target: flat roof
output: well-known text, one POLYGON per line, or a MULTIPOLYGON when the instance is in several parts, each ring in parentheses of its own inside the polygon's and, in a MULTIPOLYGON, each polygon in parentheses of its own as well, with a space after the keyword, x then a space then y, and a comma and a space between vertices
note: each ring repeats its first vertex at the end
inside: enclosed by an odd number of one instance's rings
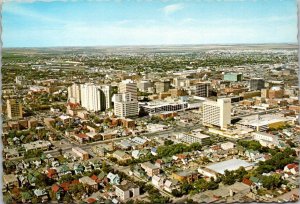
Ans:
POLYGON ((240 167, 242 166, 246 168, 247 167, 253 166, 253 164, 245 161, 244 160, 236 159, 231 159, 226 161, 220 162, 206 166, 206 168, 210 169, 218 173, 223 174, 225 170, 230 170, 228 171, 236 170, 240 167))

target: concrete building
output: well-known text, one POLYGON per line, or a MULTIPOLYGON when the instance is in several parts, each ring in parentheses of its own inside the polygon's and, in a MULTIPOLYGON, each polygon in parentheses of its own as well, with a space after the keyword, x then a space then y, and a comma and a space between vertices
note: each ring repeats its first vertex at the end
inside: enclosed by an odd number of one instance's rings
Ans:
POLYGON ((164 112, 169 111, 178 111, 183 110, 189 107, 187 102, 176 101, 178 102, 173 101, 175 102, 157 101, 154 102, 151 102, 146 105, 142 106, 147 113, 152 114, 164 112))
POLYGON ((89 159, 89 155, 88 152, 85 151, 78 147, 73 147, 72 149, 72 153, 73 152, 79 157, 83 160, 88 160, 89 159))
POLYGON ((217 126, 222 128, 220 129, 226 129, 229 124, 231 124, 231 100, 227 98, 221 98, 223 99, 219 99, 216 101, 209 101, 203 102, 202 108, 203 114, 203 124, 206 125, 212 125, 217 126))
POLYGON ((18 119, 23 117, 23 111, 22 104, 18 101, 15 99, 8 99, 7 102, 7 117, 10 119, 18 119))
POLYGON ((155 175, 157 175, 161 172, 160 171, 159 167, 158 167, 153 164, 149 162, 145 162, 141 164, 141 168, 145 170, 146 174, 151 177, 155 175))
POLYGON ((119 83, 119 93, 123 94, 127 93, 131 93, 131 100, 133 101, 137 101, 137 84, 131 80, 125 80, 119 83))
POLYGON ((126 183, 122 185, 116 185, 115 188, 115 195, 122 201, 127 200, 127 199, 136 197, 140 195, 140 191, 139 186, 138 186, 135 184, 128 181, 126 181, 126 183))
POLYGON ((242 81, 242 74, 240 73, 228 73, 224 74, 224 80, 227 81, 235 82, 242 81))
POLYGON ((111 90, 110 86, 104 85, 98 85, 87 83, 80 86, 81 94, 81 105, 89 111, 103 111, 107 109, 111 108, 111 90))
POLYGON ((195 96, 204 97, 209 97, 210 85, 210 83, 206 82, 199 82, 201 83, 197 83, 195 86, 195 96))
POLYGON ((80 105, 81 101, 81 93, 80 84, 74 83, 72 86, 68 87, 68 101, 72 103, 79 103, 80 105))
POLYGON ((155 83, 155 85, 156 93, 160 93, 167 92, 170 88, 170 84, 171 84, 169 80, 165 80, 167 81, 159 81, 155 83))
POLYGON ((42 140, 38 140, 33 142, 27 143, 22 145, 24 148, 26 152, 32 150, 49 150, 52 145, 49 141, 42 140))
POLYGON ((119 117, 128 117, 137 116, 139 111, 138 104, 137 100, 134 100, 132 97, 132 93, 124 93, 122 94, 115 94, 114 97, 114 114, 119 117))
POLYGON ((186 143, 192 144, 193 143, 197 142, 201 144, 202 145, 206 145, 210 144, 210 136, 203 134, 199 132, 193 132, 189 133, 182 133, 177 136, 177 140, 178 139, 186 143))
POLYGON ((277 146, 279 145, 279 141, 277 136, 275 135, 270 134, 263 132, 254 132, 252 133, 253 139, 254 140, 259 141, 262 146, 272 147, 277 146))
POLYGON ((265 80, 261 78, 252 78, 254 79, 250 79, 250 90, 260 90, 264 88, 265 88, 265 80))
POLYGON ((147 80, 144 80, 140 81, 137 85, 138 89, 142 92, 148 92, 149 90, 149 88, 153 87, 153 83, 151 81, 147 80))

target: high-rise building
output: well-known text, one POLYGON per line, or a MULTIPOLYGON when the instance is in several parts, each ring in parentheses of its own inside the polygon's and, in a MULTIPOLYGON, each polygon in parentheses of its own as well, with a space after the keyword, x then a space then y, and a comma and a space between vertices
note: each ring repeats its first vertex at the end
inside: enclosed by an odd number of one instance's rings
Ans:
POLYGON ((131 100, 133 101, 137 101, 137 84, 131 80, 127 80, 129 79, 125 80, 121 82, 120 81, 119 88, 119 93, 131 93, 131 100))
POLYGON ((195 96, 204 97, 209 97, 210 85, 210 83, 206 82, 199 82, 201 83, 197 83, 195 86, 195 96))
POLYGON ((123 93, 121 94, 115 94, 113 98, 114 98, 114 114, 119 117, 126 117, 137 116, 138 114, 138 104, 137 100, 133 100, 132 98, 132 94, 130 93, 123 93))
POLYGON ((204 102, 202 107, 203 115, 203 124, 206 125, 211 125, 221 127, 221 129, 227 128, 227 127, 231 122, 231 100, 227 98, 221 98, 223 99, 219 99, 216 101, 208 101, 204 102))
POLYGON ((265 88, 265 80, 261 78, 252 78, 254 79, 250 79, 250 90, 260 90, 264 88, 265 88))
POLYGON ((22 104, 18 101, 15 99, 8 99, 7 102, 7 115, 9 119, 18 119, 23 117, 22 106, 22 104))
POLYGON ((74 83, 72 86, 68 87, 68 101, 72 103, 79 103, 80 105, 81 101, 81 93, 80 84, 78 84, 74 83))
POLYGON ((225 74, 224 75, 224 79, 225 81, 229 81, 233 82, 242 81, 242 74, 240 73, 227 73, 225 74))
POLYGON ((155 83, 156 93, 160 93, 167 92, 170 88, 170 84, 171 84, 169 80, 165 80, 167 81, 159 81, 155 83))
POLYGON ((110 86, 104 85, 96 85, 94 84, 88 83, 86 84, 82 84, 80 88, 81 96, 81 106, 85 108, 89 111, 103 111, 109 108, 111 108, 111 93, 110 86))

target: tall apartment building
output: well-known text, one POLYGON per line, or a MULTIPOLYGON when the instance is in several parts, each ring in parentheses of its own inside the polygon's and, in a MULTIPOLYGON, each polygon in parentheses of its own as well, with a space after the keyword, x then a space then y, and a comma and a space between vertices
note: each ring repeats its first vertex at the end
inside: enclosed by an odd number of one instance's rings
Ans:
POLYGON ((131 80, 127 80, 129 79, 125 80, 119 83, 119 93, 131 93, 131 98, 133 101, 137 101, 137 84, 131 80))
POLYGON ((8 99, 7 102, 7 117, 10 119, 18 119, 23 117, 23 113, 22 110, 23 108, 21 103, 15 99, 8 99))
POLYGON ((195 86, 195 96, 204 97, 209 97, 210 83, 206 82, 199 82, 201 83, 197 83, 195 86))
POLYGON ((216 126, 221 127, 221 129, 227 128, 227 127, 231 122, 231 100, 227 98, 221 98, 223 99, 219 99, 216 101, 207 101, 203 103, 202 112, 203 110, 203 124, 206 125, 212 125, 216 126))
POLYGON ((85 108, 89 111, 102 111, 111 108, 111 90, 110 86, 106 85, 97 85, 88 83, 86 84, 82 84, 80 88, 81 96, 81 106, 85 108))
POLYGON ((155 83, 155 85, 156 93, 160 93, 167 92, 170 88, 170 84, 171 84, 169 80, 165 80, 167 81, 159 81, 155 83))
POLYGON ((80 84, 74 83, 72 86, 68 87, 68 101, 72 103, 79 103, 80 105, 81 101, 81 93, 80 84))
POLYGON ((261 78, 252 78, 254 79, 250 79, 250 90, 260 90, 264 88, 265 88, 265 80, 261 78))
POLYGON ((137 100, 133 100, 132 95, 131 93, 123 93, 121 94, 115 94, 114 97, 114 114, 119 117, 126 117, 137 116, 138 114, 138 102, 137 100))

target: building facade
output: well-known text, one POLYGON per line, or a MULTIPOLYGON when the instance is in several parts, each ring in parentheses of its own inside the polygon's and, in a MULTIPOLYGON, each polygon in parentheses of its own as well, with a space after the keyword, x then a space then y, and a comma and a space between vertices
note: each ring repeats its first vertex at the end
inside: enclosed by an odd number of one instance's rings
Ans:
POLYGON ((10 119, 16 119, 23 118, 23 108, 21 103, 15 99, 8 99, 7 102, 7 117, 10 119))
POLYGON ((227 127, 231 122, 231 100, 227 98, 221 98, 223 99, 219 99, 216 101, 208 101, 204 102, 202 106, 203 116, 203 124, 206 125, 211 125, 220 127, 222 129, 227 128, 227 127))

